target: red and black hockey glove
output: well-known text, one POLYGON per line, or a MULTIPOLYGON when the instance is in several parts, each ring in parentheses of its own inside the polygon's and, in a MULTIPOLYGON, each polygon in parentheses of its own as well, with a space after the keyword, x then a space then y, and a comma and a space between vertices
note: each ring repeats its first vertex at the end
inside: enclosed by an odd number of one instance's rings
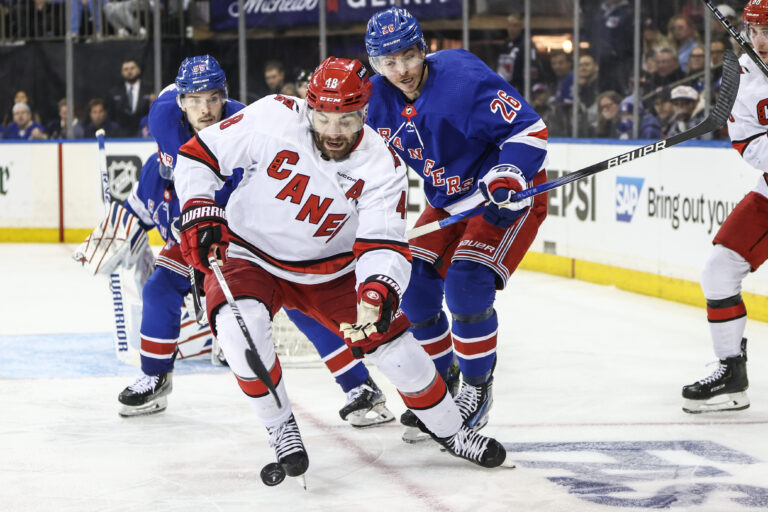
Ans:
POLYGON ((389 283, 391 280, 384 275, 370 276, 359 288, 358 295, 357 322, 353 324, 341 323, 340 327, 346 340, 352 344, 367 339, 374 341, 376 337, 386 332, 389 328, 398 304, 398 296, 389 283))
POLYGON ((209 270, 208 256, 212 248, 217 246, 222 262, 226 261, 226 250, 230 237, 227 227, 227 223, 224 209, 210 199, 191 199, 184 206, 181 216, 181 248, 183 256, 188 264, 199 270, 204 271, 209 270))

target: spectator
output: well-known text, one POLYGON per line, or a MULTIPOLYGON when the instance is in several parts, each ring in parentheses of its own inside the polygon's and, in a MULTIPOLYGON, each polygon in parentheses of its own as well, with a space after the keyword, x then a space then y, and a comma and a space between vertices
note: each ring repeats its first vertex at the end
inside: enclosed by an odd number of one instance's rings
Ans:
POLYGON ((595 136, 599 138, 619 138, 619 126, 620 122, 619 111, 620 104, 622 100, 621 96, 615 91, 606 91, 599 95, 596 102, 598 110, 597 123, 595 129, 595 136))
POLYGON ((713 39, 710 46, 711 65, 712 73, 712 80, 713 86, 719 81, 722 75, 722 67, 725 50, 730 47, 721 40, 717 40, 713 39))
MULTIPOLYGON (((66 126, 68 107, 65 97, 58 102, 58 114, 59 118, 48 123, 45 128, 50 139, 62 139, 67 137, 67 124, 66 126)), ((80 124, 78 119, 73 117, 73 136, 78 139, 83 138, 83 126, 80 124)))
MULTIPOLYGON (((657 140, 662 138, 660 122, 651 112, 646 112, 641 102, 639 105, 639 114, 640 127, 636 138, 643 139, 657 140)), ((635 97, 630 95, 623 99, 620 104, 619 111, 620 120, 619 129, 619 138, 624 140, 634 138, 633 129, 633 116, 635 105, 635 97)))
POLYGON ((572 101, 573 75, 573 59, 572 55, 560 50, 553 52, 550 57, 550 63, 556 80, 555 87, 555 100, 558 104, 567 101, 572 101))
POLYGON ((270 60, 265 64, 264 73, 264 78, 268 92, 265 94, 274 94, 279 93, 285 82, 285 71, 283 63, 278 60, 270 60))
POLYGON ((579 59, 578 77, 580 102, 584 107, 587 114, 587 120, 589 125, 596 126, 598 114, 597 110, 596 101, 599 92, 598 76, 599 78, 599 67, 594 58, 588 54, 582 54, 579 59))
POLYGON ((705 84, 704 80, 705 62, 705 49, 703 45, 697 44, 691 51, 689 60, 688 70, 685 75, 691 79, 687 84, 694 88, 697 92, 702 93, 705 84))
MULTIPOLYGON (((716 41, 724 43, 725 47, 729 48, 736 52, 742 52, 737 42, 728 33, 721 23, 713 19, 712 24, 712 44, 716 41)), ((721 4, 716 7, 738 32, 741 19, 730 5, 725 4, 721 4)))
POLYGON ((678 15, 671 18, 668 25, 668 31, 672 36, 675 46, 680 67, 683 71, 687 71, 688 63, 690 54, 694 46, 699 43, 699 35, 696 28, 690 18, 678 15))
POLYGON ((139 9, 143 4, 143 0, 123 0, 121 1, 109 0, 104 7, 104 16, 115 32, 118 37, 126 37, 133 34, 143 38, 147 35, 146 29, 140 25, 137 16, 139 9))
POLYGON ((554 103, 549 88, 546 84, 540 82, 533 85, 532 90, 532 96, 531 105, 536 112, 548 127, 549 125, 556 115, 554 103))
POLYGON ((297 88, 295 83, 291 82, 286 82, 280 90, 280 94, 287 96, 292 96, 296 97, 298 94, 297 88))
POLYGON ((648 88, 647 92, 654 90, 660 87, 664 87, 685 78, 685 73, 680 69, 678 57, 674 49, 670 48, 662 48, 656 52, 656 72, 651 75, 648 81, 648 88))
POLYGON ((627 85, 627 78, 631 74, 633 58, 633 41, 630 36, 633 32, 633 11, 628 0, 603 0, 600 8, 593 16, 590 35, 591 51, 599 67, 602 71, 599 76, 599 86, 601 91, 610 90, 624 90, 627 85))
POLYGON ((40 117, 35 108, 34 102, 31 99, 25 90, 20 89, 15 92, 13 101, 4 116, 2 126, 6 126, 13 121, 13 116, 12 107, 18 103, 23 103, 29 106, 32 112, 32 119, 38 123, 42 123, 40 117))
POLYGON ((298 73, 296 81, 297 91, 297 96, 302 99, 306 98, 307 90, 307 85, 310 78, 312 74, 312 70, 303 69, 298 73))
POLYGON ((110 103, 108 109, 120 130, 119 136, 130 137, 137 137, 140 130, 139 126, 142 118, 148 114, 152 89, 149 84, 144 84, 141 78, 141 68, 135 59, 129 58, 122 61, 121 72, 123 82, 120 86, 110 90, 110 103))
POLYGON ((646 54, 651 51, 659 49, 663 47, 671 47, 672 43, 658 28, 657 24, 653 18, 646 18, 643 23, 642 48, 643 54, 646 54))
POLYGON ((104 129, 107 137, 115 137, 120 135, 120 127, 113 121, 108 119, 108 115, 104 100, 97 98, 89 100, 88 106, 88 110, 90 121, 84 128, 84 138, 96 138, 95 132, 99 129, 104 129))
POLYGON ((675 108, 671 100, 669 89, 662 87, 654 97, 651 108, 653 116, 657 119, 661 130, 661 138, 667 138, 675 113, 675 108))
MULTIPOLYGON (((517 12, 507 16, 507 39, 500 54, 497 58, 497 73, 519 91, 523 93, 524 85, 524 35, 523 16, 517 12)), ((533 83, 541 78, 541 63, 534 45, 532 41, 530 45, 531 57, 530 79, 533 83)))
POLYGON ((86 29, 86 34, 94 33, 101 35, 101 16, 95 16, 94 3, 96 1, 100 2, 100 7, 103 9, 106 0, 72 0, 72 32, 76 35, 80 33, 80 27, 84 14, 87 14, 87 21, 92 22, 94 30, 86 29))
POLYGON ((671 100, 674 106, 675 111, 667 137, 673 136, 688 130, 701 122, 704 118, 704 114, 703 110, 697 110, 697 106, 699 102, 699 95, 695 89, 689 86, 683 85, 679 85, 672 89, 671 94, 671 100))
POLYGON ((16 103, 12 108, 13 120, 4 131, 3 138, 7 140, 14 139, 20 140, 41 139, 48 139, 43 127, 37 122, 32 120, 32 113, 30 107, 24 103, 16 103))
POLYGON ((12 36, 21 39, 58 36, 62 36, 60 20, 64 11, 64 2, 47 0, 28 0, 21 2, 9 2, 13 6, 13 13, 11 17, 12 25, 9 30, 12 36))

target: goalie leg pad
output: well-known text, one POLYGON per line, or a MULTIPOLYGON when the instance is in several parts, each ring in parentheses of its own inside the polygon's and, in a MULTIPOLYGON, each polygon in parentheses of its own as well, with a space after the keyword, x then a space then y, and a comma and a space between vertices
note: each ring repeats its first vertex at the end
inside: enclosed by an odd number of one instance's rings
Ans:
POLYGON ((147 235, 138 218, 119 203, 113 201, 106 216, 99 225, 75 251, 71 257, 79 262, 93 275, 111 275, 120 264, 127 268, 132 267, 141 257, 148 242, 147 235))

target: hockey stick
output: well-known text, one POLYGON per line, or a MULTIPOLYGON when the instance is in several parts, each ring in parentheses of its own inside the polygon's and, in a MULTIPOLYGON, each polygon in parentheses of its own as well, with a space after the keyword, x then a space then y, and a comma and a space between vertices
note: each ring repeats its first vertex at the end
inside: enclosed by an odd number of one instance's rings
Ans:
MULTIPOLYGON (((129 364, 133 362, 133 358, 130 353, 128 339, 124 306, 122 279, 120 274, 117 270, 111 274, 109 281, 113 304, 113 310, 115 321, 115 348, 118 359, 129 364)), ((107 215, 109 216, 111 200, 107 167, 105 144, 105 131, 99 128, 96 132, 98 147, 98 164, 102 189, 102 197, 107 215)))
POLYGON ((768 66, 754 50, 751 46, 716 7, 712 4, 711 0, 702 0, 709 9, 715 16, 720 23, 735 40, 742 49, 766 76, 768 77, 768 66))
POLYGON ((266 386, 273 397, 278 407, 281 407, 281 403, 270 375, 259 357, 257 350, 237 304, 225 279, 215 255, 212 252, 208 259, 211 268, 220 286, 242 332, 247 342, 248 346, 245 350, 245 355, 247 363, 257 376, 266 386))
MULTIPOLYGON (((695 138, 718 129, 725 124, 731 112, 739 88, 740 74, 738 60, 732 51, 726 50, 724 57, 722 83, 718 99, 708 117, 696 126, 684 132, 665 139, 629 151, 565 175, 560 178, 537 185, 512 195, 509 201, 519 201, 562 186, 569 183, 635 160, 695 138)), ((409 240, 424 235, 482 213, 482 208, 476 207, 467 211, 411 229, 407 233, 409 240)))

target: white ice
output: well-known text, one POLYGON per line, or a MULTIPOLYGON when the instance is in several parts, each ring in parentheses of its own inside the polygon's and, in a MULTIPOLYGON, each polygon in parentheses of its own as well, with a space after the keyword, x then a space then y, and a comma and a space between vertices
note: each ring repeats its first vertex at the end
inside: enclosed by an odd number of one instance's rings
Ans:
MULTIPOLYGON (((495 384, 495 403, 486 433, 505 443, 518 468, 486 470, 440 452, 433 442, 409 446, 400 441, 401 428, 397 424, 357 431, 337 417, 344 397, 325 368, 285 369, 286 384, 310 457, 306 492, 291 480, 269 489, 259 479, 260 467, 275 459, 266 435, 227 369, 179 361, 167 410, 159 415, 127 419, 118 417, 117 393, 134 379, 139 369, 121 364, 111 355, 111 310, 105 282, 87 276, 69 258, 72 245, 0 244, 0 510, 5 511, 423 511, 602 511, 653 508, 698 511, 752 510, 768 506, 768 324, 750 320, 747 325, 751 408, 740 412, 692 416, 681 412, 681 386, 710 374, 713 358, 704 310, 583 282, 530 272, 517 272, 496 303, 501 323, 495 384)), ((394 388, 372 367, 373 377, 386 392, 390 408, 398 415, 405 409, 394 388)))

